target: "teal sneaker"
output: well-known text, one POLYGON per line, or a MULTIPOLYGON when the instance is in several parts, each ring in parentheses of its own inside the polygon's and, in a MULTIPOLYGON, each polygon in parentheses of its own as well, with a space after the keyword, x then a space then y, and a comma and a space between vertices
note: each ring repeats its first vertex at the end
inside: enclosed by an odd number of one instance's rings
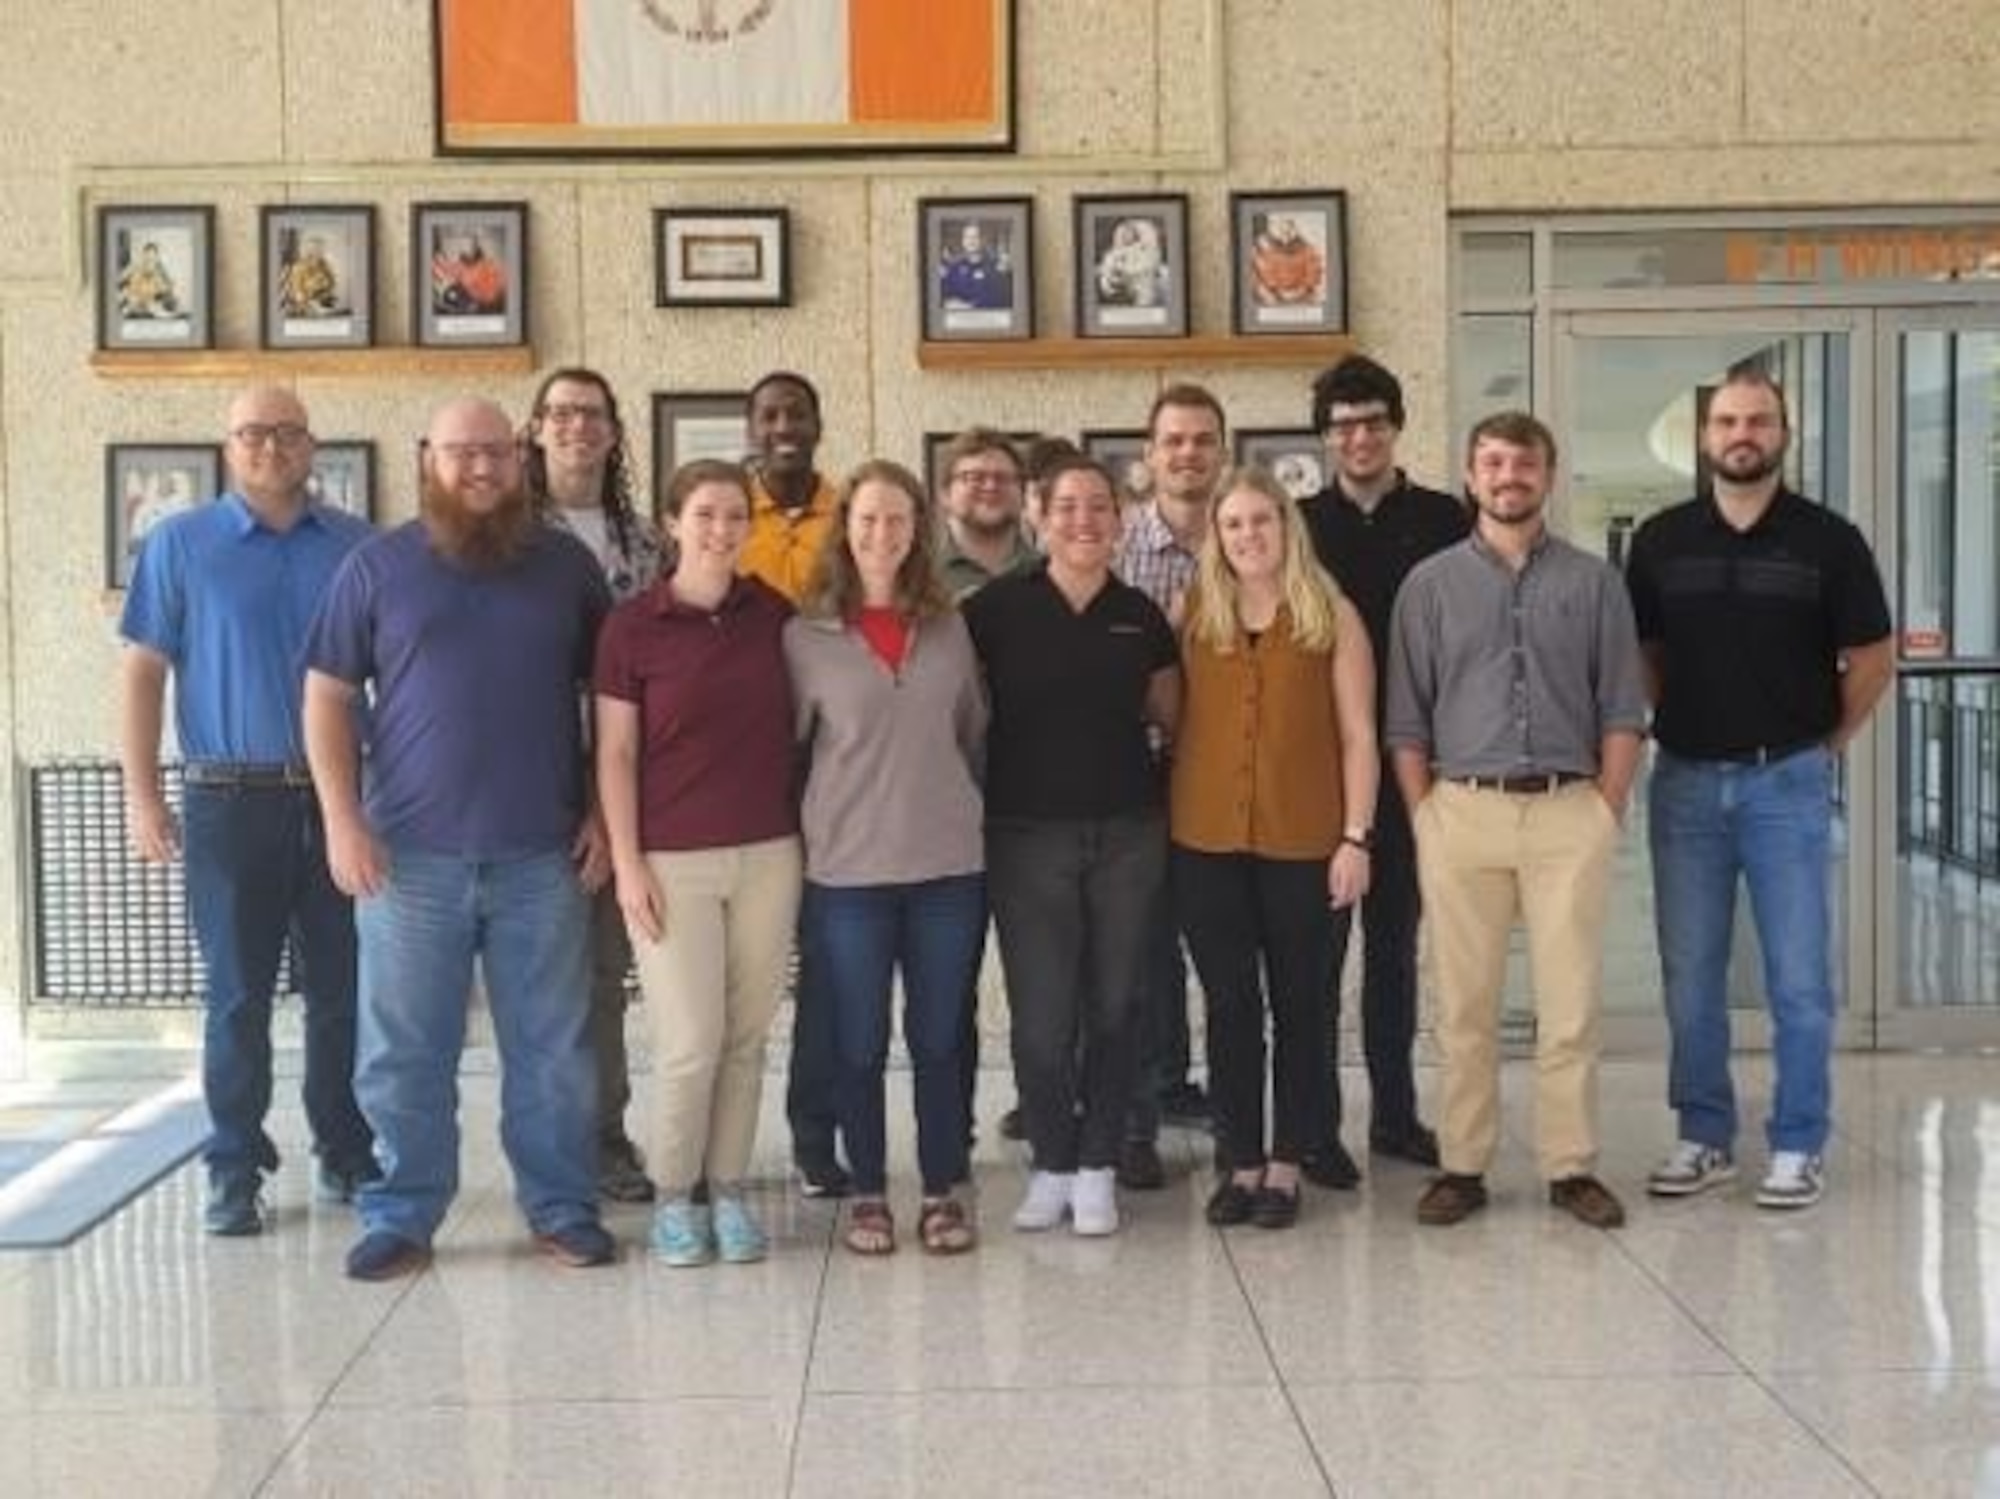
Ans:
POLYGON ((768 1252, 768 1239, 739 1194, 733 1193, 715 1195, 713 1203, 713 1225, 716 1248, 722 1261, 731 1264, 753 1263, 764 1259, 768 1252))
POLYGON ((655 1256, 666 1265, 679 1268, 700 1266, 709 1263, 715 1256, 716 1248, 709 1207, 680 1198, 663 1203, 655 1213, 650 1234, 650 1243, 655 1256))

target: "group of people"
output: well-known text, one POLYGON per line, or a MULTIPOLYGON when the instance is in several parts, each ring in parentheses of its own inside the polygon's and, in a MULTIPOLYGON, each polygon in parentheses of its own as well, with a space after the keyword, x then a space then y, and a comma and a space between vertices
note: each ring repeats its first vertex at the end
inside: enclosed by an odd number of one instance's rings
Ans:
POLYGON ((991 920, 1006 984, 1018 1107, 1001 1125, 1031 1156, 1015 1229, 1117 1231, 1121 1192, 1162 1186, 1161 1120, 1207 1120, 1217 1149, 1208 1221, 1283 1229, 1300 1217, 1303 1182, 1351 1190, 1362 1172, 1342 1140, 1337 1010, 1348 936, 1359 910, 1370 1153, 1436 1168, 1417 1217, 1448 1225, 1481 1208, 1498 1139, 1499 1013, 1508 933, 1524 919, 1535 977, 1537 1160, 1553 1205, 1598 1228, 1625 1217, 1596 1168, 1599 948, 1614 853, 1649 725, 1658 741, 1651 821, 1678 1141, 1647 1187, 1683 1196, 1731 1178, 1737 1127, 1724 982, 1736 885, 1746 879, 1763 942, 1777 1044, 1765 1206, 1802 1207, 1820 1195, 1833 1015, 1826 888, 1831 763, 1889 681, 1887 603, 1854 528, 1783 488, 1783 392, 1758 368, 1731 369, 1712 394, 1700 437, 1714 486, 1638 529, 1627 575, 1548 533, 1555 441, 1524 412, 1486 417, 1468 437, 1464 498, 1415 486, 1394 460, 1406 410, 1394 375, 1355 355, 1313 384, 1332 482, 1301 504, 1258 468, 1228 468, 1224 406, 1203 386, 1169 384, 1147 415, 1148 499, 1126 506, 1106 469, 1059 438, 1024 452, 976 427, 943 454, 941 493, 880 458, 831 483, 819 470, 820 394, 803 375, 769 374, 748 395, 749 464, 695 461, 672 476, 655 525, 635 506, 621 410, 601 374, 562 368, 542 381, 523 427, 487 400, 449 401, 427 427, 417 519, 384 533, 310 501, 311 425, 294 393, 257 387, 228 411, 229 493, 159 527, 141 553, 123 614, 122 747, 132 839, 146 859, 186 858, 190 907, 207 972, 208 1230, 253 1235, 265 1227, 272 987, 289 936, 306 1004, 306 1104, 321 1197, 358 1207, 349 1275, 383 1281, 420 1270, 458 1184, 458 1070, 476 967, 501 1055, 501 1138, 535 1244, 569 1267, 615 1260, 599 1201, 654 1202, 650 1248, 671 1266, 760 1260, 769 1245, 747 1188, 771 1021, 789 985, 796 1007, 786 1105, 801 1192, 846 1199, 840 1238, 859 1256, 899 1247, 888 1177, 885 1071, 899 985, 916 1120, 919 1247, 953 1255, 978 1242, 971 1179, 979 974, 991 920), (1440 1097, 1435 1130, 1420 1115, 1413 1067, 1420 916, 1434 955, 1440 1097), (642 1151, 628 1131, 627 976, 635 967, 652 1037, 651 1125, 642 1151), (186 787, 178 826, 160 788, 160 739, 170 677, 186 787), (1205 1001, 1208 1094, 1191 1077, 1187 962, 1205 1001))

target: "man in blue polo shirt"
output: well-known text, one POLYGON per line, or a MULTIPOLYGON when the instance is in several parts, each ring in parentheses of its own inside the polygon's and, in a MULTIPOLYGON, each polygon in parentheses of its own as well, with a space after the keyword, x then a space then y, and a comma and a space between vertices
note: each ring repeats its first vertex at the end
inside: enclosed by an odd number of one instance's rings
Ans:
POLYGON ((479 959, 502 1066, 501 1137, 537 1248, 562 1265, 610 1264, 616 1245, 600 1224, 596 1199, 596 1068, 588 1037, 589 901, 609 870, 602 829, 586 791, 579 698, 610 595, 594 558, 573 536, 541 524, 531 504, 511 423, 492 403, 459 399, 437 411, 423 447, 421 517, 358 549, 336 577, 308 641, 305 728, 335 882, 356 898, 360 946, 360 1019, 356 1093, 374 1131, 383 1175, 358 1196, 364 1233, 347 1258, 350 1278, 382 1281, 420 1271, 458 1184, 457 1076, 475 960, 479 959), (372 689, 365 796, 353 705, 364 688, 372 689))
POLYGON ((121 620, 121 744, 128 827, 141 858, 164 864, 184 852, 190 912, 206 973, 203 1086, 213 1130, 203 1153, 210 1180, 204 1223, 210 1234, 241 1237, 262 1231, 261 1181, 280 1159, 264 1125, 272 1090, 271 1007, 284 942, 291 934, 305 1001, 304 1105, 316 1152, 321 1198, 343 1201, 375 1170, 368 1127, 357 1109, 351 1085, 355 1044, 356 948, 351 904, 328 877, 320 818, 308 778, 301 725, 302 651, 313 612, 341 560, 371 533, 362 521, 307 499, 314 446, 305 409, 286 389, 256 388, 237 396, 228 409, 227 460, 235 487, 212 503, 163 521, 141 550, 121 620), (184 835, 164 800, 159 773, 165 687, 175 680, 175 727, 185 764, 184 835))
POLYGON ((1737 1102, 1729 1070, 1730 1020, 1726 981, 1738 884, 1746 885, 1762 954, 1773 1038, 1774 1089, 1767 1129, 1770 1160, 1755 1201, 1772 1210, 1807 1208, 1823 1195, 1822 1153, 1830 1128, 1830 1054, 1835 1024, 1829 884, 1835 761, 1871 714, 1894 675, 1891 619, 1884 589, 1866 542, 1852 523, 1786 489, 1781 473, 1789 433, 1782 390, 1761 367, 1740 364, 1713 391, 1701 428, 1702 451, 1713 477, 1711 491, 1649 518, 1633 538, 1628 575, 1655 708, 1656 759, 1649 797, 1656 922, 1671 1040, 1669 1100, 1678 1117, 1678 1143, 1647 1181, 1655 1197, 1689 1196, 1734 1178, 1737 1102))

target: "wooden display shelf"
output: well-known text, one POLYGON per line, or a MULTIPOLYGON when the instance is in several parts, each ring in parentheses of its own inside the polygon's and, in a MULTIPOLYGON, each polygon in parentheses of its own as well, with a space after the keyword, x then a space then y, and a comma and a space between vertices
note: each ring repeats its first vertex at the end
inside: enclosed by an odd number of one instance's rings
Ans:
POLYGON ((1155 369, 1172 366, 1229 366, 1294 367, 1332 363, 1355 351, 1355 341, 1347 335, 1197 336, 1174 338, 1043 338, 1023 340, 925 340, 917 345, 918 366, 931 371, 985 371, 1045 369, 1155 369))
POLYGON ((535 369, 533 348, 527 346, 463 349, 412 347, 333 349, 114 350, 94 352, 89 363, 94 373, 108 379, 206 379, 239 381, 280 380, 299 377, 488 378, 527 374, 535 369))

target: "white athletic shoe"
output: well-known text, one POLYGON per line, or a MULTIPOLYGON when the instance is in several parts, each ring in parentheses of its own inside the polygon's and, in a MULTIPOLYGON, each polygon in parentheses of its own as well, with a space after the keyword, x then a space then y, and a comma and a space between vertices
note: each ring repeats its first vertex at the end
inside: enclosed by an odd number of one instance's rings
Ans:
POLYGON ((1076 1177, 1071 1173, 1037 1171, 1032 1172, 1026 1195, 1013 1216, 1012 1223, 1016 1230, 1026 1232, 1041 1232, 1058 1227, 1071 1210, 1076 1177))

